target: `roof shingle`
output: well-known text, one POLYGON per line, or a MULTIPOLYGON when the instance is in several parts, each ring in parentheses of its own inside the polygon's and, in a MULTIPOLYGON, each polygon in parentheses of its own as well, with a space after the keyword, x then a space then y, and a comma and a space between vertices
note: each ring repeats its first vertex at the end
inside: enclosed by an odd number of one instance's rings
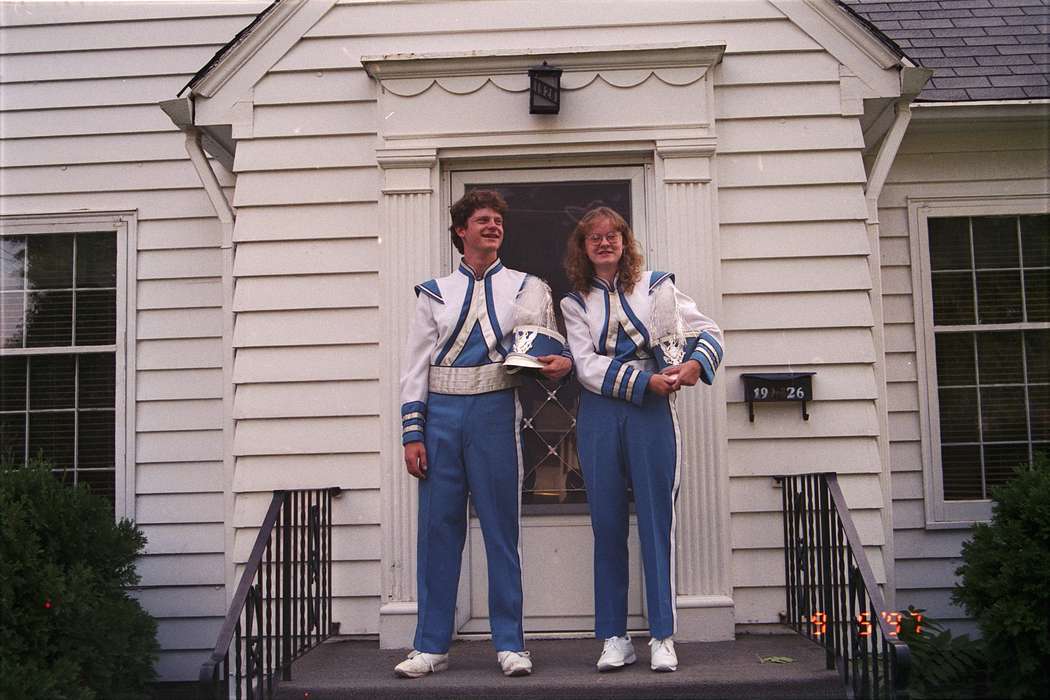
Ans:
POLYGON ((1045 97, 1048 89, 1047 64, 1050 51, 1050 0, 917 0, 891 2, 871 0, 838 0, 847 8, 872 24, 916 63, 935 70, 934 76, 919 96, 920 101, 955 101, 1001 99, 1027 99, 1045 97))

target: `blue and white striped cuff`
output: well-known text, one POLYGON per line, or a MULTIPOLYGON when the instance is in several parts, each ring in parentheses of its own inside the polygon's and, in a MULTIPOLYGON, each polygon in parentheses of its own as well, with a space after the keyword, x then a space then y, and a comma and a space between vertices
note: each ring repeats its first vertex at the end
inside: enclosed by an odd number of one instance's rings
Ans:
POLYGON ((424 440, 424 431, 426 419, 426 404, 422 402, 410 402, 402 405, 401 409, 402 417, 402 444, 424 440))
POLYGON ((690 358, 698 361, 701 367, 701 379, 704 383, 709 385, 713 383, 715 374, 723 359, 723 349, 719 342, 709 333, 705 331, 700 334, 695 349, 690 358))

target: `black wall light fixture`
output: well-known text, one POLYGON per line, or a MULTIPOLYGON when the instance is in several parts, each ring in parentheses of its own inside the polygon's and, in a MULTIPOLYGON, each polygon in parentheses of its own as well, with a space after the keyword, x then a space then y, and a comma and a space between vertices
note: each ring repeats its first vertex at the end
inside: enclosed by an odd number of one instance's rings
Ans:
POLYGON ((563 69, 550 67, 545 60, 542 65, 529 69, 530 87, 529 91, 530 107, 530 114, 558 114, 560 107, 560 80, 563 69))

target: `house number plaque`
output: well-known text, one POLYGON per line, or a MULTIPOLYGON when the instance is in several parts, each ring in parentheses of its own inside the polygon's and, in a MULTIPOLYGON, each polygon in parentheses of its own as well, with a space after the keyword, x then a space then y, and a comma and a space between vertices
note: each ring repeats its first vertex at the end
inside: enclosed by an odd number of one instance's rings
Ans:
POLYGON ((741 374, 745 389, 745 400, 748 406, 749 421, 754 423, 754 403, 759 402, 770 402, 793 401, 801 402, 802 416, 804 420, 809 420, 809 415, 806 409, 806 401, 813 400, 812 377, 816 372, 794 372, 790 373, 775 373, 741 374))

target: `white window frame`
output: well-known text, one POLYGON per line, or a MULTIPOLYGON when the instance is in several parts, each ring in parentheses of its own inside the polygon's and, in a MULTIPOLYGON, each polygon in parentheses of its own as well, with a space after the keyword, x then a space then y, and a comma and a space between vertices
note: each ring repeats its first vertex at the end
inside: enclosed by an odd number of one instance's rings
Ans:
MULTIPOLYGON (((970 527, 973 523, 990 520, 992 512, 992 501, 987 499, 964 501, 945 501, 943 491, 938 389, 933 316, 932 279, 930 268, 928 220, 932 218, 998 216, 1045 214, 1050 210, 1050 196, 1043 195, 940 197, 908 198, 909 235, 911 246, 911 263, 916 339, 916 360, 920 410, 920 436, 922 451, 926 529, 941 529, 970 527)), ((1008 324, 1024 330, 1050 328, 1050 323, 1008 324)))
MULTIPOLYGON (((137 215, 133 212, 93 212, 81 214, 62 214, 0 217, 0 236, 11 236, 111 231, 116 233, 117 276, 115 345, 96 348, 115 351, 114 488, 114 519, 135 518, 135 398, 135 290, 137 215)), ((30 349, 17 352, 22 356, 42 353, 30 349)), ((42 352, 54 352, 49 348, 42 352)))

